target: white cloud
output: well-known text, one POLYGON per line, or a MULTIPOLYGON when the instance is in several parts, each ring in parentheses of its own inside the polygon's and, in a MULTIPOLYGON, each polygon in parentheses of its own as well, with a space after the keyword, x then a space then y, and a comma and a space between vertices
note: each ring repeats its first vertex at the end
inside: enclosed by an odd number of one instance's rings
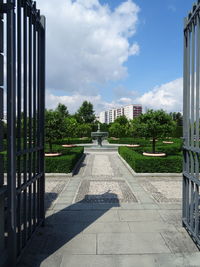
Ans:
POLYGON ((130 56, 135 55, 139 53, 139 45, 136 43, 130 43, 129 38, 135 35, 138 18, 139 7, 133 1, 129 0, 125 1, 114 10, 111 10, 108 5, 103 5, 97 0, 53 0, 49 1, 39 0, 37 2, 42 13, 46 15, 47 21, 47 88, 63 90, 74 93, 86 95, 94 94, 94 87, 98 84, 103 84, 108 81, 112 81, 119 80, 127 75, 127 69, 124 64, 130 56))
POLYGON ((99 112, 113 108, 118 107, 132 103, 132 99, 130 98, 119 98, 118 100, 109 102, 104 100, 103 99, 101 95, 91 96, 87 96, 80 94, 77 93, 70 96, 57 96, 52 93, 53 92, 47 91, 46 98, 47 109, 55 109, 59 103, 65 104, 68 108, 71 114, 75 113, 82 103, 82 102, 86 100, 92 103, 94 107, 95 113, 99 114, 99 112))
POLYGON ((147 108, 156 109, 163 109, 169 112, 174 111, 182 111, 183 109, 183 80, 184 79, 180 78, 175 80, 168 83, 166 83, 160 86, 157 86, 148 92, 143 94, 142 96, 135 99, 136 102, 143 105, 144 109, 146 106, 147 108))
MULTIPOLYGON (((184 79, 180 78, 175 80, 156 87, 139 97, 135 97, 136 92, 131 92, 130 90, 129 96, 131 97, 126 96, 122 97, 121 90, 124 88, 115 88, 119 90, 117 99, 110 102, 104 100, 100 94, 92 96, 88 96, 77 93, 70 96, 57 96, 51 93, 52 92, 47 92, 46 96, 47 108, 54 108, 59 104, 57 103, 62 103, 66 105, 71 113, 75 113, 84 100, 90 101, 93 105, 96 113, 113 108, 119 107, 131 104, 142 104, 144 111, 145 108, 157 110, 155 109, 162 109, 168 112, 181 111, 182 113, 183 107, 183 80, 184 79)), ((127 93, 126 89, 124 93, 127 93)))

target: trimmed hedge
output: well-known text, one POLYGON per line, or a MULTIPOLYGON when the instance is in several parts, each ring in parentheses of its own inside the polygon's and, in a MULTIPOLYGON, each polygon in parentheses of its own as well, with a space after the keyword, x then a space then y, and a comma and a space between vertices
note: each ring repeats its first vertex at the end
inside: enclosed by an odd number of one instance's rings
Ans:
POLYGON ((183 136, 183 126, 176 126, 176 127, 172 135, 174 136, 172 137, 179 138, 183 136))
POLYGON ((148 144, 149 142, 150 141, 143 138, 135 138, 129 137, 131 138, 121 138, 118 140, 114 140, 111 138, 109 138, 107 139, 109 143, 122 144, 141 144, 139 145, 144 146, 148 144))
MULTIPOLYGON (((72 171, 75 165, 82 155, 83 155, 84 151, 84 147, 75 147, 71 148, 65 148, 61 150, 57 150, 58 152, 62 152, 62 155, 57 157, 45 157, 45 172, 48 173, 68 173, 72 171)), ((4 170, 6 173, 7 169, 7 159, 6 152, 1 152, 0 155, 3 155, 4 161, 4 170)), ((21 172, 23 172, 23 159, 21 159, 21 172)), ((28 162, 27 164, 27 172, 28 170, 28 162)), ((53 146, 54 148, 58 146, 53 146)))
POLYGON ((54 143, 57 144, 61 145, 66 144, 81 144, 92 143, 92 138, 86 137, 88 138, 81 139, 83 138, 64 138, 60 140, 55 141, 54 143))
POLYGON ((68 150, 64 155, 57 157, 45 157, 45 172, 48 173, 70 173, 73 169, 77 162, 83 154, 84 150, 84 148, 82 147, 76 147, 68 150))
POLYGON ((137 151, 127 147, 118 147, 118 152, 130 166, 135 172, 142 173, 178 173, 182 172, 182 153, 180 152, 176 155, 172 155, 164 157, 152 157, 144 156, 140 153, 137 151))

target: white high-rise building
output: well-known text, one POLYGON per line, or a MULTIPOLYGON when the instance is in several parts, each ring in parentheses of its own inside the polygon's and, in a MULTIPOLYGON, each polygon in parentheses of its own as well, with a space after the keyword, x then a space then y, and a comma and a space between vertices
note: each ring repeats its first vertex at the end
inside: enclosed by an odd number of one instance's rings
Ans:
POLYGON ((103 123, 108 123, 108 111, 102 111, 104 112, 100 112, 99 119, 100 122, 103 123))
POLYGON ((128 105, 124 107, 124 114, 127 118, 128 119, 132 120, 133 119, 136 117, 138 117, 142 112, 142 105, 138 105, 132 104, 133 105, 128 105))
POLYGON ((114 109, 109 109, 111 110, 101 112, 99 117, 99 121, 102 123, 106 123, 108 124, 114 122, 116 118, 117 118, 124 115, 129 120, 131 120, 138 116, 142 113, 142 105, 141 105, 131 104, 133 105, 129 105, 122 107, 114 109))

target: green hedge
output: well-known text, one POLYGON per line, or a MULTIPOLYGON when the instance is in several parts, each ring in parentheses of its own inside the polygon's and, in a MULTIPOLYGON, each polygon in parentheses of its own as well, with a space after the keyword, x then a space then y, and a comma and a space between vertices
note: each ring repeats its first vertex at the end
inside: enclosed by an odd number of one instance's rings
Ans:
POLYGON ((183 136, 183 126, 176 126, 176 127, 172 135, 174 136, 172 137, 179 138, 183 136))
MULTIPOLYGON (((68 173, 72 171, 75 165, 82 155, 83 155, 84 151, 84 147, 76 147, 72 148, 66 148, 59 151, 57 151, 62 153, 62 156, 54 157, 45 157, 45 172, 48 173, 68 173)), ((7 161, 6 152, 1 152, 0 154, 4 156, 4 170, 6 173, 7 169, 7 161)), ((21 157, 21 172, 23 172, 23 160, 21 157)), ((28 161, 27 163, 27 172, 28 170, 28 161)))
POLYGON ((149 142, 150 141, 143 138, 127 138, 123 137, 125 138, 121 138, 118 140, 114 140, 111 138, 109 138, 107 139, 109 143, 122 144, 139 144, 143 146, 147 145, 149 142))
POLYGON ((55 141, 54 143, 57 144, 61 145, 64 144, 81 144, 92 143, 92 138, 88 138, 88 137, 83 139, 81 138, 64 138, 60 140, 55 141))
POLYGON ((181 151, 180 153, 176 155, 172 155, 164 157, 152 157, 144 156, 140 153, 139 152, 127 147, 119 147, 118 150, 119 153, 135 172, 142 173, 178 173, 182 172, 182 155, 181 151))
POLYGON ((84 151, 84 148, 82 147, 75 147, 66 152, 66 153, 68 153, 58 157, 46 157, 45 160, 45 172, 48 173, 68 173, 72 171, 77 162, 80 158, 82 155, 84 151))

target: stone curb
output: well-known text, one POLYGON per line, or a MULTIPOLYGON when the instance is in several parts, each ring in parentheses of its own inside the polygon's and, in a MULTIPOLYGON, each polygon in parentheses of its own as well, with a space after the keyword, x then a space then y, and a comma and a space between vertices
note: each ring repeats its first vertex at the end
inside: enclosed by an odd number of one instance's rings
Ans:
POLYGON ((180 177, 180 178, 182 177, 182 173, 136 173, 129 165, 121 156, 118 152, 118 156, 123 163, 126 167, 131 173, 133 176, 142 177, 180 177))
POLYGON ((70 177, 74 176, 75 173, 80 166, 80 165, 84 159, 85 157, 85 153, 83 153, 83 154, 76 164, 72 171, 73 172, 67 173, 45 173, 45 177, 48 178, 63 177, 61 178, 66 177, 70 177))

